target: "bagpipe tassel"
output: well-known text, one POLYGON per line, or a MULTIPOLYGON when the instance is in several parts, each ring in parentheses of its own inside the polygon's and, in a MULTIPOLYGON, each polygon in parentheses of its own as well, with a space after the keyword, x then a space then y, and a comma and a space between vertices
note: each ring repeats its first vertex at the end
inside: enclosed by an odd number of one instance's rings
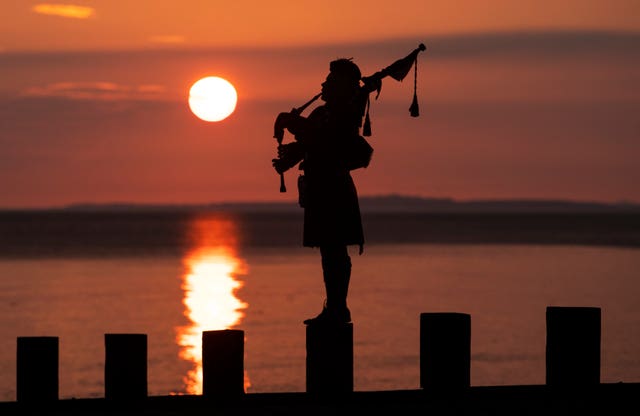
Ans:
POLYGON ((371 136, 371 125, 369 113, 370 104, 370 100, 368 96, 367 101, 366 114, 363 126, 362 132, 363 136, 371 136))
POLYGON ((417 95, 414 91, 414 94, 413 101, 409 109, 411 117, 418 117, 419 115, 419 107, 417 99, 417 95))
POLYGON ((418 117, 419 115, 419 108, 417 96, 417 56, 414 63, 415 72, 414 81, 414 91, 413 100, 409 109, 411 117, 418 117))

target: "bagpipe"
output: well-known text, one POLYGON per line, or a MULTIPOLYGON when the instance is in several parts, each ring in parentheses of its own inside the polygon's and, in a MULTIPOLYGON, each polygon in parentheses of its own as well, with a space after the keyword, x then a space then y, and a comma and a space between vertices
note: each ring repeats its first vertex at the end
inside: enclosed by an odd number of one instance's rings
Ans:
MULTIPOLYGON (((319 93, 316 95, 307 102, 300 107, 294 108, 289 113, 296 115, 300 115, 305 109, 319 98, 321 97, 322 93, 319 93)), ((284 128, 277 123, 275 123, 274 128, 274 138, 276 138, 279 147, 281 145, 284 137, 284 128)), ((286 188, 284 180, 284 173, 280 173, 280 192, 282 193, 286 192, 286 188)))
MULTIPOLYGON (((370 101, 369 97, 371 92, 376 91, 376 99, 379 97, 382 85, 382 80, 388 76, 397 81, 403 81, 413 66, 414 70, 414 91, 412 104, 410 105, 409 110, 411 117, 419 117, 419 107, 417 97, 417 57, 419 53, 426 50, 425 45, 421 43, 419 46, 406 56, 397 60, 390 65, 372 75, 360 78, 363 84, 362 88, 363 92, 367 94, 366 100, 366 104, 363 110, 364 123, 362 125, 362 136, 371 136, 371 124, 369 115, 370 101)), ((301 106, 291 110, 290 113, 294 115, 300 115, 309 106, 319 98, 323 93, 319 93, 301 106)), ((274 124, 274 137, 277 141, 278 148, 281 145, 284 137, 284 129, 277 121, 274 124)), ((280 192, 286 192, 286 188, 284 178, 284 173, 280 173, 280 192)))

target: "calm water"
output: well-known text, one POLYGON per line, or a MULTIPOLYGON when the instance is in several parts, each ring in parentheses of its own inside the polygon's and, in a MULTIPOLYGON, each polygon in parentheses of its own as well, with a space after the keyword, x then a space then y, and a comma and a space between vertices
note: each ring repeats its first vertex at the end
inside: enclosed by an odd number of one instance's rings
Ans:
MULTIPOLYGON (((300 218, 287 216, 258 216, 250 220, 228 215, 167 215, 139 214, 82 215, 78 214, 0 216, 0 388, 0 401, 15 400, 15 373, 16 337, 54 335, 60 338, 60 397, 103 397, 104 333, 129 332, 148 333, 149 395, 199 392, 200 331, 235 327, 246 331, 245 362, 247 392, 305 391, 305 328, 301 321, 320 312, 324 296, 318 250, 299 247, 300 218)), ((419 241, 407 245, 374 237, 361 257, 352 249, 353 274, 349 301, 354 322, 354 373, 356 390, 414 389, 419 387, 419 315, 423 312, 445 311, 471 313, 472 325, 472 385, 544 384, 545 310, 547 306, 594 306, 602 308, 602 382, 640 382, 640 249, 603 245, 478 242, 447 244, 419 241)), ((401 239, 397 226, 389 234, 401 239)))

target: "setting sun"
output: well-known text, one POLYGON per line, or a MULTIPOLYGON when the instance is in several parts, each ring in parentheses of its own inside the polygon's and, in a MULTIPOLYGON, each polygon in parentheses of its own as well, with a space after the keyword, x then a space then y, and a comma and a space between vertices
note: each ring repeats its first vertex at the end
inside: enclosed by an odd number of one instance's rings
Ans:
POLYGON ((199 118, 203 120, 213 122, 220 121, 228 117, 235 109, 237 102, 237 93, 233 85, 225 79, 219 77, 211 76, 200 79, 190 87, 189 98, 189 105, 192 112, 199 118))

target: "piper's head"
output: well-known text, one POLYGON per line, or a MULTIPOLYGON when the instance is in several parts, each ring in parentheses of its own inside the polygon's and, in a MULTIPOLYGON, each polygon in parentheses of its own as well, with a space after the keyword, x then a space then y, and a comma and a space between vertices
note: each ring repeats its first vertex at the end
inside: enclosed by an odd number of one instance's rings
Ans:
POLYGON ((330 62, 330 71, 326 79, 322 84, 322 99, 329 104, 351 104, 356 96, 360 87, 361 72, 357 65, 350 59, 342 58, 330 62))

